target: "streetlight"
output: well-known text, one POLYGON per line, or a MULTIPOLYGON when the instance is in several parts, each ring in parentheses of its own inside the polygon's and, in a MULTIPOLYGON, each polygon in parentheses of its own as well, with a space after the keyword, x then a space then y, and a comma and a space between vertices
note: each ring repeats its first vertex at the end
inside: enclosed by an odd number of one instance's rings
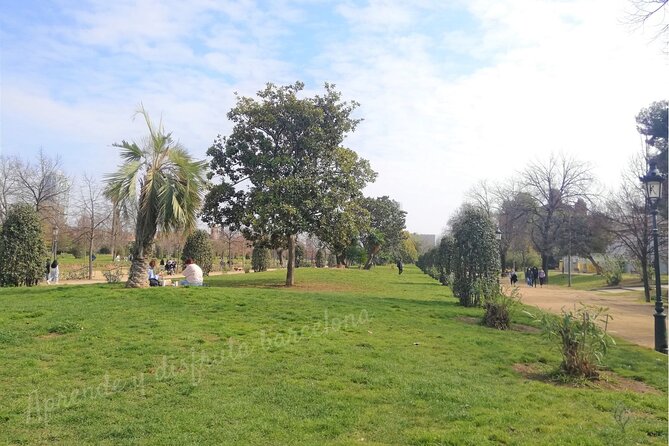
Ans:
POLYGON ((498 254, 500 258, 500 264, 501 274, 503 277, 504 273, 504 266, 502 263, 502 258, 501 260, 502 252, 501 242, 502 236, 502 232, 499 227, 497 227, 495 233, 495 237, 498 242, 498 254))
POLYGON ((654 262, 656 289, 655 314, 655 350, 662 353, 667 354, 668 350, 667 343, 667 335, 666 316, 664 309, 661 292, 661 285, 658 243, 658 234, 656 218, 658 212, 657 207, 662 194, 662 184, 667 177, 657 169, 655 161, 651 159, 649 169, 645 176, 639 178, 645 187, 646 194, 651 210, 653 227, 652 231, 654 244, 654 262))
POLYGON ((52 252, 53 260, 55 260, 57 255, 57 250, 58 236, 59 230, 57 226, 54 226, 52 232, 52 252))

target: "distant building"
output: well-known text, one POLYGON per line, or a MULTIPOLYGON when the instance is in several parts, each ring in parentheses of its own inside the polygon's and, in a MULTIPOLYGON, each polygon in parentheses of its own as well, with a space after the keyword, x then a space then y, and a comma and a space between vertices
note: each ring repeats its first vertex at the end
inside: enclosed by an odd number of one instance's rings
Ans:
POLYGON ((436 246, 436 234, 417 234, 415 233, 411 235, 414 237, 418 244, 417 249, 419 255, 423 254, 429 250, 436 246))

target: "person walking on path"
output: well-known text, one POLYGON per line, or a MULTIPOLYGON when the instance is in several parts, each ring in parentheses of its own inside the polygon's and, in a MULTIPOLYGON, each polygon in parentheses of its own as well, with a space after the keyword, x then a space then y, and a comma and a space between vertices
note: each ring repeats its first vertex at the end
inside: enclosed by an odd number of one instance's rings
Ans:
POLYGON ((512 286, 515 286, 517 282, 518 279, 517 274, 515 271, 516 270, 513 270, 510 275, 510 282, 512 286))
POLYGON ((53 284, 58 284, 59 278, 59 270, 58 261, 54 260, 51 264, 48 283, 53 284))
POLYGON ((540 269, 538 273, 538 277, 540 282, 540 286, 543 287, 543 285, 545 282, 546 275, 544 270, 542 269, 540 269))
POLYGON ((532 268, 532 281, 533 287, 537 288, 537 284, 539 276, 539 272, 537 267, 536 266, 532 268))

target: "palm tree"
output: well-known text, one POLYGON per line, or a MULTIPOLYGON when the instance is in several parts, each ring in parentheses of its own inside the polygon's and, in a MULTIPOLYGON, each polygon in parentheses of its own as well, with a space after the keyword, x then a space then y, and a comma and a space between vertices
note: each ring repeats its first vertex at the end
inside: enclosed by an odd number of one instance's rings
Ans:
POLYGON ((117 172, 107 176, 106 196, 114 203, 126 209, 132 205, 136 205, 136 219, 135 240, 132 256, 132 263, 126 287, 148 287, 147 259, 152 255, 154 239, 158 229, 169 231, 181 229, 192 230, 196 223, 196 213, 202 204, 202 194, 205 182, 204 171, 207 162, 194 161, 184 148, 172 139, 171 133, 165 133, 160 122, 157 128, 151 121, 142 105, 136 113, 144 117, 149 131, 148 137, 143 140, 141 146, 136 143, 122 142, 113 145, 120 148, 123 161, 117 172))

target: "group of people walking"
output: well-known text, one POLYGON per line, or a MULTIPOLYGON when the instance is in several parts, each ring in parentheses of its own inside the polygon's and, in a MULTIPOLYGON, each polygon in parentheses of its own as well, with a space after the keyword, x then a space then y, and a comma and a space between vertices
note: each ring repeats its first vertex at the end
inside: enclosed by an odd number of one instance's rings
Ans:
MULTIPOLYGON (((532 287, 536 287, 538 282, 542 288, 546 280, 546 274, 544 270, 540 269, 536 267, 528 267, 525 271, 525 279, 528 286, 532 287)), ((511 286, 515 286, 518 280, 518 275, 515 270, 509 274, 511 286)))

